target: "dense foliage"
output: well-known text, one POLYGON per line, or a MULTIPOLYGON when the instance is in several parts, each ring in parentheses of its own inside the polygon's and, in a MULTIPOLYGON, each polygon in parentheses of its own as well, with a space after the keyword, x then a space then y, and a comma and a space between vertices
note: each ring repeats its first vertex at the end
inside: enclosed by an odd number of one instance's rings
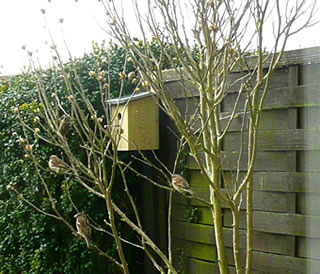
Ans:
MULTIPOLYGON (((1 82, 0 101, 0 143, 1 149, 0 170, 0 273, 111 273, 116 272, 116 268, 103 258, 85 247, 84 242, 75 237, 64 225, 49 217, 42 215, 22 202, 14 195, 7 191, 6 186, 11 182, 29 200, 44 210, 51 212, 50 205, 31 161, 27 158, 18 140, 23 134, 21 127, 13 110, 18 106, 22 119, 35 128, 33 121, 34 117, 40 115, 42 107, 37 97, 36 84, 32 72, 29 71, 1 82)), ((70 72, 70 77, 74 77, 74 67, 81 80, 81 83, 89 99, 97 110, 101 107, 98 81, 88 75, 90 71, 99 71, 104 70, 110 79, 111 96, 117 96, 120 89, 120 83, 119 74, 123 69, 126 58, 125 50, 115 45, 111 44, 107 47, 94 44, 92 53, 65 65, 65 70, 70 72)), ((88 213, 93 220, 102 223, 106 215, 104 202, 80 187, 71 179, 67 181, 65 177, 48 172, 45 177, 61 211, 70 221, 74 222, 73 216, 75 212, 68 199, 66 190, 68 186, 73 199, 79 210, 83 210, 88 213)), ((41 71, 44 86, 50 93, 54 88, 61 98, 62 104, 66 99, 64 95, 65 83, 54 68, 41 71)), ((39 140, 31 134, 29 140, 33 140, 34 150, 43 166, 47 166, 48 155, 60 153, 56 149, 39 140)), ((112 237, 93 232, 93 240, 97 242, 102 249, 107 250, 110 255, 117 255, 112 237)), ((141 266, 141 254, 135 249, 129 246, 124 246, 130 268, 137 271, 141 266)), ((122 190, 115 190, 114 199, 119 200, 124 208, 128 205, 122 190)), ((77 136, 71 134, 68 138, 71 147, 76 153, 79 143, 77 136)), ((126 235, 126 238, 134 241, 134 234, 126 226, 119 227, 120 233, 126 235)), ((124 89, 125 93, 131 93, 134 87, 132 83, 126 81, 124 89)), ((130 176, 128 180, 129 187, 135 184, 135 176, 130 176)), ((126 69, 127 73, 132 70, 131 64, 127 62, 126 69)), ((139 195, 136 190, 135 196, 139 195)))
MULTIPOLYGON (((41 116, 42 106, 37 96, 36 85, 40 82, 34 77, 35 73, 30 70, 6 80, 0 81, 0 144, 2 151, 0 162, 0 273, 109 273, 116 272, 115 267, 95 253, 87 249, 84 242, 73 236, 67 227, 53 219, 42 215, 19 200, 16 196, 9 193, 6 187, 10 183, 29 200, 40 208, 50 212, 50 204, 42 187, 32 163, 26 156, 18 140, 24 135, 14 110, 18 106, 21 118, 35 129, 33 122, 36 116, 41 116)), ((97 111, 101 110, 101 100, 99 88, 100 82, 94 77, 90 77, 90 72, 94 72, 98 75, 101 70, 105 72, 110 88, 110 98, 118 97, 121 89, 121 83, 119 75, 124 69, 127 74, 134 70, 132 63, 128 62, 125 50, 117 45, 111 43, 107 46, 93 43, 93 49, 91 53, 67 63, 63 67, 64 71, 70 80, 76 83, 77 78, 81 79, 81 85, 88 98, 97 111)), ((71 179, 48 172, 45 177, 62 214, 72 222, 75 211, 68 200, 66 188, 68 188, 79 210, 84 210, 96 222, 101 224, 106 215, 104 202, 100 200, 79 186, 71 179)), ((58 94, 62 105, 67 106, 66 87, 63 74, 59 69, 51 68, 39 71, 35 74, 40 75, 48 96, 53 92, 58 94)), ((29 133, 38 160, 46 167, 49 155, 54 154, 60 155, 60 151, 45 143, 29 133)), ((141 273, 142 257, 140 251, 130 246, 125 245, 125 250, 130 269, 134 273, 141 273)), ((110 255, 116 255, 115 245, 110 237, 93 232, 93 240, 97 242, 102 249, 107 250, 110 255)), ((154 38, 149 44, 145 44, 138 40, 136 46, 141 47, 152 58, 159 58, 162 51, 154 38)), ((121 185, 113 191, 114 197, 129 216, 132 214, 121 185)), ((79 153, 79 138, 72 132, 68 137, 68 142, 72 151, 80 158, 84 156, 79 153)), ((162 69, 166 69, 179 66, 172 49, 172 55, 164 57, 162 69)), ((128 176, 128 182, 132 194, 139 200, 139 191, 137 187, 136 176, 128 176)), ((135 241, 135 234, 128 228, 119 224, 120 235, 125 235, 128 240, 135 241)), ((131 94, 139 80, 135 84, 129 80, 123 82, 124 86, 122 95, 131 94)), ((190 50, 196 60, 199 52, 196 47, 190 50)), ((127 158, 129 154, 121 153, 120 157, 127 158)), ((165 45, 169 53, 172 45, 165 45)))

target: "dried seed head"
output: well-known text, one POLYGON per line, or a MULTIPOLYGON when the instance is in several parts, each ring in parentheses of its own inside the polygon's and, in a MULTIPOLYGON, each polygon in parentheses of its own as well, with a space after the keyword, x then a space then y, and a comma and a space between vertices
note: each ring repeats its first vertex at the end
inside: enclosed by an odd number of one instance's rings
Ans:
POLYGON ((25 142, 25 140, 24 139, 20 137, 18 140, 18 141, 22 146, 25 142))
POLYGON ((26 159, 30 159, 30 156, 27 154, 25 154, 24 157, 26 159))
POLYGON ((96 77, 96 73, 94 71, 90 71, 89 74, 90 77, 92 78, 96 77))
POLYGON ((40 134, 41 130, 39 128, 35 128, 35 130, 34 130, 36 134, 40 134))
POLYGON ((188 126, 187 131, 187 132, 189 135, 193 135, 194 133, 194 128, 192 126, 188 126))
POLYGON ((33 146, 29 144, 28 143, 25 147, 25 149, 27 152, 31 152, 33 150, 33 146))
POLYGON ((99 74, 99 76, 104 77, 105 75, 105 71, 100 71, 99 74))
POLYGON ((18 136, 17 132, 13 132, 12 135, 12 137, 16 138, 18 136))
POLYGON ((66 98, 70 101, 72 101, 74 97, 72 96, 74 95, 70 95, 66 98))
POLYGON ((103 82, 105 81, 105 78, 99 75, 97 78, 98 81, 103 82))
POLYGON ((141 89, 140 88, 136 88, 134 91, 136 92, 134 93, 140 93, 141 91, 141 89))
POLYGON ((143 81, 142 83, 142 87, 145 88, 149 88, 150 87, 150 83, 147 81, 143 81))
POLYGON ((6 187, 7 190, 9 191, 13 189, 13 184, 11 183, 9 183, 6 187))
POLYGON ((140 40, 136 37, 133 37, 132 40, 138 42, 140 40))
POLYGON ((214 32, 218 31, 217 30, 217 26, 216 23, 212 23, 210 26, 211 30, 214 32))
POLYGON ((106 82, 103 87, 106 91, 107 90, 109 89, 109 86, 106 82))
POLYGON ((40 119, 39 116, 35 116, 33 120, 33 121, 35 124, 39 124, 40 123, 40 119))
POLYGON ((120 72, 119 75, 121 80, 125 80, 126 79, 126 75, 125 72, 120 72))
POLYGON ((128 74, 128 78, 131 79, 135 78, 135 72, 131 71, 133 72, 131 72, 128 74))
POLYGON ((70 80, 71 78, 70 74, 66 74, 68 75, 62 75, 62 77, 66 80, 70 80))
POLYGON ((115 18, 112 18, 110 24, 111 25, 116 25, 117 22, 115 18))
POLYGON ((132 63, 133 61, 132 57, 128 57, 127 61, 132 63))
POLYGON ((229 48, 229 54, 232 55, 234 54, 235 50, 233 48, 229 48))
POLYGON ((132 84, 136 84, 137 83, 137 79, 135 78, 133 79, 132 80, 132 84))
POLYGON ((101 117, 97 119, 98 124, 99 123, 102 123, 103 121, 103 119, 101 117))
POLYGON ((17 114, 19 113, 19 108, 17 107, 16 106, 13 110, 14 113, 17 114))

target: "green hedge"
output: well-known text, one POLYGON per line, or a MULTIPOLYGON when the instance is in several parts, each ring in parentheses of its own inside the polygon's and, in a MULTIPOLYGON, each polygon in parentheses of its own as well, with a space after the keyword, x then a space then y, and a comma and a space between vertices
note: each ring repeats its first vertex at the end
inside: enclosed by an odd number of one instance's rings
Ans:
MULTIPOLYGON (((32 164, 25 156, 22 148, 17 141, 23 133, 13 109, 18 105, 23 119, 31 125, 34 118, 41 109, 31 71, 12 77, 7 81, 2 81, 0 88, 0 145, 1 149, 0 166, 0 273, 116 273, 116 268, 103 258, 86 248, 85 243, 72 235, 67 227, 53 219, 42 215, 21 202, 7 191, 6 187, 10 182, 29 200, 40 207, 50 212, 51 208, 32 164)), ((89 77, 89 71, 96 71, 103 70, 110 73, 112 95, 117 96, 120 89, 119 73, 122 71, 126 56, 125 51, 116 45, 111 44, 106 47, 93 44, 93 52, 64 66, 73 78, 72 66, 75 65, 77 72, 80 77, 84 89, 95 108, 100 109, 98 81, 89 77)), ((104 219, 106 215, 105 203, 71 181, 70 191, 75 202, 79 209, 85 211, 95 220, 100 221, 104 219)), ((73 222, 74 211, 63 188, 65 184, 64 177, 48 173, 45 177, 63 215, 73 222)), ((46 89, 50 92, 55 86, 63 99, 65 85, 63 79, 56 76, 56 72, 52 69, 48 69, 42 72, 42 76, 46 89)), ((30 138, 34 140, 34 149, 40 162, 45 166, 48 160, 48 155, 59 152, 54 148, 38 140, 30 134, 30 138)), ((141 273, 142 261, 142 255, 138 250, 126 245, 125 250, 130 268, 135 273, 141 273)), ((116 250, 112 238, 93 232, 93 239, 105 250, 110 254, 116 256, 116 250)), ((123 208, 129 207, 123 191, 115 190, 114 199, 120 201, 123 208)), ((134 232, 119 223, 119 231, 128 239, 135 240, 134 232)), ((78 137, 72 135, 68 137, 71 147, 76 152, 79 145, 78 137)), ((128 80, 125 85, 125 93, 131 93, 134 87, 128 80)), ((136 178, 135 176, 129 176, 128 185, 134 186, 136 178)), ((127 63, 127 73, 133 70, 132 64, 127 63)), ((131 187, 133 192, 137 191, 137 187, 131 187)), ((122 153, 122 157, 128 157, 128 155, 122 153)), ((138 192, 133 194, 138 197, 138 192)))

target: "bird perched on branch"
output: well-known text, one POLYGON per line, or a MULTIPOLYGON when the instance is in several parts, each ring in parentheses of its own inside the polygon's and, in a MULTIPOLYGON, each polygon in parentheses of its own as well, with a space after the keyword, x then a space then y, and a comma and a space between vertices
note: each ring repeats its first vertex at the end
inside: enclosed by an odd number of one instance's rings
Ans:
POLYGON ((68 165, 62 160, 55 155, 51 155, 48 164, 50 169, 54 172, 58 174, 64 174, 69 170, 72 168, 68 165))
POLYGON ((187 181, 181 176, 177 174, 173 174, 172 179, 172 184, 174 189, 178 191, 178 192, 183 194, 188 193, 192 195, 195 193, 191 190, 189 185, 187 181))
POLYGON ((90 246, 90 242, 89 242, 91 234, 91 230, 89 220, 87 216, 84 212, 80 212, 73 216, 76 218, 76 223, 77 233, 85 239, 86 244, 89 249, 90 246))
POLYGON ((64 137, 67 135, 71 128, 71 118, 69 116, 65 115, 64 114, 61 118, 61 122, 58 129, 59 133, 64 137))

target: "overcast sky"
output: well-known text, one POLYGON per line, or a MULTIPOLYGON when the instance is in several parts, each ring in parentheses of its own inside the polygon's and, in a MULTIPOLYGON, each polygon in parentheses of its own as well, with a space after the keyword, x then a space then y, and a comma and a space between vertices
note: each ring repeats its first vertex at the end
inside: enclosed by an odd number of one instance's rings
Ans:
MULTIPOLYGON (((0 0, 0 24, 1 28, 0 57, 0 65, 4 68, 2 70, 0 66, 0 72, 8 74, 17 73, 22 69, 24 65, 28 65, 28 59, 25 52, 22 49, 23 44, 37 56, 43 64, 48 64, 50 58, 49 49, 50 41, 41 9, 45 9, 48 23, 58 45, 60 51, 63 51, 61 27, 66 38, 68 45, 74 56, 82 56, 84 52, 90 52, 92 41, 100 42, 109 39, 105 32, 99 28, 97 21, 103 26, 106 21, 105 13, 100 3, 96 0, 80 0, 76 2, 75 0, 43 0, 0 0), (63 23, 59 24, 59 18, 63 18, 63 23)), ((296 36, 290 42, 287 49, 293 49, 316 46, 320 46, 320 24, 315 27, 308 29, 296 36)), ((124 0, 124 2, 129 2, 129 0, 124 0)), ((130 5, 126 6, 130 10, 130 5)))
POLYGON ((44 15, 41 13, 41 9, 45 9, 47 21, 50 28, 60 49, 63 49, 62 36, 61 28, 62 28, 69 47, 75 56, 80 56, 91 49, 91 43, 93 40, 99 42, 106 38, 106 34, 97 26, 96 20, 103 21, 104 13, 97 0, 80 0, 76 2, 73 0, 51 0, 51 3, 46 0, 0 0, 0 9, 1 13, 0 18, 1 33, 0 52, 0 66, 2 65, 7 73, 17 73, 24 65, 28 65, 28 59, 25 51, 21 50, 23 45, 33 52, 35 56, 39 56, 41 62, 47 63, 49 59, 49 49, 50 41, 48 31, 45 27, 44 15), (58 23, 60 18, 64 19, 62 24, 58 23))

